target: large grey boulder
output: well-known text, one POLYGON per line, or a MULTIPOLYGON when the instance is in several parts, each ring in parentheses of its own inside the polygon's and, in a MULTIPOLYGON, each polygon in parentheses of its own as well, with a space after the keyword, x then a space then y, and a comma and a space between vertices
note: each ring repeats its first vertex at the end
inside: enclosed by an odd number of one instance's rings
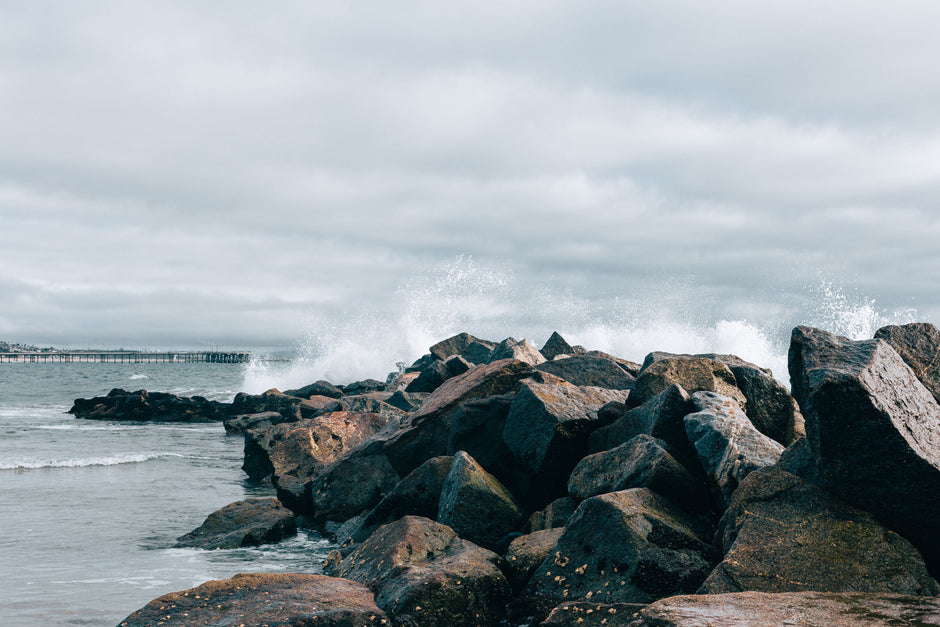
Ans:
POLYGON ((725 557, 700 587, 699 594, 714 594, 752 590, 766 592, 824 591, 832 592, 874 592, 929 596, 940 594, 940 587, 930 576, 921 556, 909 542, 885 528, 867 513, 846 504, 816 486, 778 468, 755 470, 743 480, 722 520, 718 535, 724 547, 725 557))
POLYGON ((550 608, 562 602, 581 600, 604 603, 645 603, 667 596, 696 590, 710 571, 709 546, 702 538, 704 531, 696 521, 662 497, 647 489, 639 488, 592 497, 581 504, 558 541, 554 554, 543 562, 532 576, 524 592, 531 597, 544 599, 550 608))
POLYGON ((497 479, 487 472, 471 457, 461 450, 454 455, 450 471, 441 488, 437 518, 438 522, 450 526, 459 536, 487 549, 494 550, 503 537, 517 530, 524 515, 512 495, 497 479))
POLYGON ((425 518, 408 516, 380 528, 344 558, 336 555, 323 566, 328 574, 363 583, 374 591, 377 605, 394 618, 395 624, 417 627, 437 627, 444 625, 459 627, 473 627, 496 624, 503 616, 510 593, 509 584, 497 566, 499 556, 458 537, 451 528, 425 518))
POLYGON ((910 323, 912 324, 886 326, 877 330, 874 337, 885 341, 892 346, 901 357, 911 368, 917 377, 931 393, 938 402, 940 402, 940 331, 932 323, 910 323))
MULTIPOLYGON (((940 599, 887 594, 816 592, 782 593, 744 592, 729 594, 676 596, 658 601, 641 610, 637 621, 629 623, 630 627, 762 627, 781 625, 800 625, 826 627, 882 627, 888 625, 927 626, 940 624, 940 599)), ((627 623, 610 623, 611 627, 627 623)))
POLYGON ((793 392, 806 419, 807 440, 815 461, 815 478, 821 485, 849 503, 867 511, 909 540, 921 551, 934 574, 940 572, 940 536, 937 532, 937 522, 940 518, 940 407, 930 392, 891 346, 880 339, 854 341, 817 329, 798 327, 792 332, 789 361, 793 392))
POLYGON ((387 616, 376 605, 373 593, 364 585, 343 579, 311 574, 267 574, 240 574, 230 579, 209 581, 195 588, 161 596, 121 621, 118 627, 190 627, 194 625, 276 625, 284 627, 375 627, 392 625, 387 616))
POLYGON ((748 419, 743 410, 734 400, 713 392, 695 392, 690 398, 698 411, 684 417, 684 424, 688 438, 697 452, 700 463, 710 481, 721 509, 726 507, 739 483, 753 470, 774 465, 779 459, 785 447, 759 432, 748 419))
POLYGON ((208 549, 229 549, 273 543, 296 534, 297 528, 295 515, 281 504, 276 498, 242 500, 228 505, 209 515, 200 527, 178 539, 175 547, 190 547, 208 549))
POLYGON ((495 346, 488 357, 488 363, 505 359, 513 359, 524 362, 530 365, 534 366, 544 362, 545 358, 537 348, 525 339, 518 341, 511 337, 504 340, 495 346))

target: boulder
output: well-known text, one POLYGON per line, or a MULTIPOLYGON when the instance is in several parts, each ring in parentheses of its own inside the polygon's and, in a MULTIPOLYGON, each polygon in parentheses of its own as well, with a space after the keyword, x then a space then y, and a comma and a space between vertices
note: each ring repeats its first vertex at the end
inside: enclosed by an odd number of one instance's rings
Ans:
POLYGON ((540 350, 546 360, 550 361, 561 355, 571 356, 576 354, 574 348, 565 341, 563 337, 555 330, 540 350))
POLYGON ((360 413, 371 413, 378 414, 396 423, 400 422, 405 416, 405 412, 391 405, 383 400, 391 397, 391 394, 381 393, 366 394, 346 396, 340 399, 340 407, 338 411, 342 411, 360 413))
POLYGON ((492 551, 504 536, 518 529, 523 516, 522 512, 512 495, 498 480, 487 472, 471 457, 463 451, 459 451, 454 455, 450 471, 442 486, 437 517, 438 522, 449 526, 461 537, 492 551))
POLYGON ((511 542, 507 551, 504 556, 505 570, 508 580, 515 590, 521 589, 529 580, 532 574, 539 566, 543 562, 553 554, 558 540, 564 531, 563 527, 554 528, 536 531, 516 538, 511 542))
POLYGON ((131 392, 116 388, 111 390, 107 396, 88 399, 78 398, 68 412, 79 418, 99 420, 175 422, 195 423, 216 422, 231 416, 230 406, 216 401, 210 401, 202 397, 181 397, 167 393, 156 392, 150 393, 144 389, 131 392))
POLYGON ((585 354, 547 361, 536 366, 537 370, 555 375, 575 385, 582 386, 592 386, 620 390, 630 390, 633 386, 635 378, 615 361, 598 355, 585 354))
POLYGON ((504 340, 494 347, 487 359, 488 364, 505 359, 514 359, 528 364, 534 366, 546 361, 544 356, 538 350, 538 349, 525 339, 518 342, 511 337, 504 340))
POLYGON ((738 386, 746 400, 746 414, 757 430, 781 444, 787 446, 805 435, 804 419, 795 400, 787 389, 766 370, 753 366, 729 365, 738 386))
POLYGON ((739 403, 742 408, 746 408, 746 400, 743 394, 737 387, 735 378, 729 367, 719 361, 702 357, 674 357, 653 362, 640 371, 627 403, 631 408, 640 406, 673 384, 678 384, 691 394, 698 391, 713 391, 728 397, 739 403))
POLYGON ((276 498, 241 500, 228 505, 208 516, 200 527, 177 539, 176 548, 187 547, 209 549, 229 549, 273 543, 296 534, 297 528, 296 519, 293 513, 282 505, 276 498))
POLYGON ((523 381, 511 405, 503 433, 503 440, 513 454, 537 479, 533 488, 539 491, 543 502, 565 494, 568 476, 575 465, 587 452, 587 440, 591 431, 598 426, 597 410, 612 400, 624 400, 630 392, 591 387, 579 387, 560 380, 556 383, 539 383, 533 380, 523 381))
POLYGON ((669 450, 686 464, 695 460, 696 456, 686 436, 683 420, 686 415, 696 411, 689 395, 679 384, 672 384, 641 406, 633 408, 606 426, 601 427, 589 436, 589 451, 598 452, 616 447, 638 435, 645 434, 656 438, 666 443, 669 450))
POLYGON ((373 392, 384 392, 386 388, 386 384, 380 381, 373 379, 366 379, 341 386, 337 386, 342 391, 344 395, 352 395, 365 394, 373 392))
POLYGON ((610 604, 583 602, 574 602, 570 603, 563 603, 554 608, 545 620, 540 623, 540 627, 627 627, 633 624, 639 613, 647 605, 641 604, 618 603, 610 604))
POLYGON ((443 361, 437 360, 433 362, 414 379, 404 391, 412 393, 431 393, 446 380, 469 370, 472 364, 459 355, 455 355, 443 361))
POLYGON ((569 520, 576 510, 579 502, 571 497, 566 496, 556 499, 543 509, 532 513, 529 519, 529 528, 530 532, 566 526, 569 520))
POLYGON ((194 625, 277 625, 287 627, 370 627, 391 624, 386 615, 376 606, 373 594, 366 586, 347 580, 311 574, 240 574, 230 579, 209 581, 195 588, 162 596, 121 621, 120 627, 188 627, 194 625))
POLYGON ((568 492, 576 499, 583 500, 600 494, 635 488, 649 488, 683 507, 698 510, 704 508, 708 503, 707 490, 702 479, 694 476, 666 450, 664 443, 651 436, 642 434, 613 449, 585 457, 577 464, 568 481, 568 492))
POLYGON ((753 470, 774 465, 785 448, 777 442, 762 434, 754 427, 741 408, 734 400, 713 392, 695 392, 690 398, 698 411, 684 417, 685 429, 689 440, 697 452, 699 460, 710 482, 722 510, 726 507, 739 483, 753 470))
POLYGON ((472 363, 483 363, 473 359, 469 359, 465 353, 474 345, 481 346, 488 346, 485 357, 495 347, 495 343, 482 340, 464 332, 452 337, 437 343, 430 348, 430 354, 434 359, 443 361, 455 355, 460 355, 472 363))
POLYGON ((311 395, 308 399, 301 402, 299 407, 301 418, 310 418, 327 413, 342 410, 342 402, 338 399, 322 395, 311 395))
POLYGON ((261 412, 263 413, 242 415, 227 419, 223 423, 226 433, 233 435, 243 434, 250 429, 261 429, 277 424, 296 421, 296 418, 286 418, 278 412, 261 412))
POLYGON ((886 326, 877 330, 874 337, 883 340, 891 345, 908 366, 912 369, 915 375, 931 393, 938 402, 940 402, 940 331, 932 323, 910 323, 912 324, 886 326))
POLYGON ((327 381, 321 380, 301 388, 288 390, 283 393, 304 399, 308 399, 313 396, 322 396, 337 399, 343 396, 343 392, 340 388, 327 381))
POLYGON ((396 624, 418 627, 437 627, 444 625, 459 627, 497 624, 504 613, 510 593, 509 584, 496 565, 499 559, 497 555, 458 537, 451 528, 422 517, 408 516, 382 527, 340 561, 328 560, 324 568, 328 573, 363 583, 374 591, 377 605, 394 618, 396 624))
POLYGON ((658 601, 641 610, 636 622, 628 623, 633 627, 699 627, 706 625, 713 627, 763 627, 771 625, 807 625, 831 627, 882 627, 886 625, 940 625, 940 599, 886 594, 813 592, 779 593, 743 592, 730 594, 677 596, 658 601))
POLYGON ((318 521, 343 521, 368 511, 383 499, 396 485, 401 480, 383 453, 381 444, 367 444, 344 455, 317 474, 309 483, 309 499, 303 497, 302 504, 297 511, 318 521))
POLYGON ((940 518, 940 406, 895 350, 881 339, 854 341, 817 329, 798 327, 792 332, 789 365, 794 394, 806 420, 807 440, 816 463, 815 480, 848 503, 867 511, 910 541, 921 551, 935 576, 940 572, 940 537, 937 533, 937 522, 940 518))
POLYGON ((398 473, 403 477, 429 458, 446 454, 452 423, 452 413, 462 403, 471 400, 504 394, 516 390, 519 381, 532 373, 532 368, 528 364, 514 360, 503 360, 497 362, 476 366, 465 373, 449 379, 434 391, 406 421, 402 429, 386 442, 386 454, 398 473))
POLYGON ((725 556, 699 589, 700 595, 747 591, 778 592, 818 591, 837 592, 874 592, 932 596, 940 593, 940 586, 930 577, 921 556, 909 542, 885 528, 867 513, 847 505, 816 486, 778 468, 755 470, 746 477, 737 490, 722 520, 718 535, 724 547, 725 556))
POLYGON ((702 539, 704 531, 696 521, 662 497, 647 489, 639 488, 592 497, 581 503, 558 542, 554 553, 540 565, 526 587, 524 594, 545 600, 550 608, 562 602, 585 601, 604 603, 645 603, 668 596, 696 590, 711 570, 709 545, 702 539))
POLYGON ((235 396, 229 410, 230 415, 238 415, 267 412, 278 412, 287 417, 295 415, 303 398, 285 394, 276 389, 271 389, 259 395, 251 395, 241 392, 235 396))
POLYGON ((337 538, 341 543, 348 539, 355 543, 364 541, 380 526, 393 522, 407 515, 418 516, 433 519, 438 515, 441 491, 445 480, 450 473, 453 457, 449 456, 432 457, 399 482, 373 509, 366 514, 344 538, 337 538))
POLYGON ((410 393, 403 390, 397 390, 386 402, 390 405, 399 409, 405 412, 412 412, 419 406, 427 395, 410 393))

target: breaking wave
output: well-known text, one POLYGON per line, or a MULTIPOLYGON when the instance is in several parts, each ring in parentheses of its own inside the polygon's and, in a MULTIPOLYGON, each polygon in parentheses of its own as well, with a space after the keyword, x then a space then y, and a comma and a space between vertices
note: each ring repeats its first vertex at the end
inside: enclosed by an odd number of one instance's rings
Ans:
POLYGON ((155 459, 170 457, 182 457, 181 455, 169 453, 140 453, 136 454, 126 454, 103 457, 72 458, 39 460, 35 459, 27 459, 6 461, 0 462, 0 470, 23 470, 90 467, 99 466, 110 466, 141 463, 155 459))

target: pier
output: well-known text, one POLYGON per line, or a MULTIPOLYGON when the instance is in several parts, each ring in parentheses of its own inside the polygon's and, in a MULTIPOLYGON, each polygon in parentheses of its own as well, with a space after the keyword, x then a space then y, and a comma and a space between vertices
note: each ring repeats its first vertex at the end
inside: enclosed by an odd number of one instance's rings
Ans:
POLYGON ((251 355, 249 351, 179 351, 167 352, 145 351, 48 351, 26 352, 0 352, 0 363, 77 363, 81 362, 92 363, 245 363, 250 361, 251 355))

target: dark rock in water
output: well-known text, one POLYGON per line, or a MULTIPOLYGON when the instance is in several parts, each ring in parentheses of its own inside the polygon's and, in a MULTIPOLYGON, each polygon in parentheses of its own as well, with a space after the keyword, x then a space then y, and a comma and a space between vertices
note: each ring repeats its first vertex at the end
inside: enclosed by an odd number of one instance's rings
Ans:
POLYGON ((111 390, 107 396, 88 399, 76 399, 69 412, 79 418, 103 420, 175 422, 198 423, 221 421, 231 416, 229 405, 215 401, 209 401, 201 397, 181 397, 167 393, 156 392, 150 393, 144 389, 131 392, 116 388, 111 390))
POLYGON ((912 324, 886 326, 876 331, 874 337, 885 341, 892 346, 913 371, 915 375, 931 393, 938 402, 940 402, 940 331, 932 323, 910 323, 912 324))
POLYGON ((600 428, 589 436, 589 449, 592 453, 610 449, 620 445, 638 435, 645 434, 666 442, 670 451, 685 463, 694 460, 696 456, 688 441, 683 422, 684 416, 695 411, 689 394, 679 384, 673 384, 642 405, 632 409, 608 425, 600 428))
POLYGON ((709 560, 710 546, 701 538, 704 532, 693 519, 660 496, 647 489, 640 488, 596 496, 581 503, 558 542, 554 554, 540 564, 523 593, 553 607, 561 602, 586 601, 605 603, 645 603, 661 598, 697 589, 712 568, 709 560))
POLYGON ((678 384, 691 394, 698 391, 713 391, 728 397, 739 403, 742 408, 746 408, 746 400, 742 392, 738 389, 734 375, 728 366, 716 360, 705 358, 676 357, 653 362, 639 373, 627 403, 631 408, 642 405, 673 384, 678 384))
POLYGON ((190 547, 208 549, 229 549, 273 543, 296 534, 297 527, 295 515, 282 505, 276 498, 242 500, 228 505, 209 515, 199 528, 179 538, 175 547, 190 547))
POLYGON ((578 505, 578 501, 568 496, 553 500, 548 506, 541 510, 531 514, 529 521, 529 528, 530 532, 554 528, 567 526, 569 520, 574 513, 578 505))
POLYGON ((823 591, 834 592, 886 592, 924 596, 940 594, 940 587, 929 575, 921 556, 909 542, 885 528, 868 514, 845 504, 816 486, 777 468, 756 470, 747 476, 737 490, 723 519, 719 536, 725 548, 725 558, 710 575, 699 590, 702 595, 753 590, 767 592, 823 591))
POLYGON ((792 332, 789 365, 793 390, 806 420, 807 441, 816 461, 816 481, 849 503, 867 511, 909 540, 921 551, 934 574, 940 573, 940 536, 937 532, 937 522, 940 518, 940 406, 894 349, 881 339, 853 341, 817 329, 798 327, 792 332))
POLYGON ((370 447, 369 443, 342 456, 328 467, 316 473, 309 485, 309 501, 303 498, 303 504, 298 511, 318 521, 328 520, 342 521, 367 511, 379 503, 386 494, 394 488, 400 478, 390 464, 382 451, 381 443, 370 447))
POLYGON ((350 395, 363 394, 371 392, 381 392, 385 391, 386 387, 385 383, 374 379, 367 379, 355 382, 342 386, 338 386, 342 391, 344 395, 350 395))
POLYGON ((576 354, 574 348, 565 341, 563 337, 555 330, 540 350, 546 360, 550 361, 561 355, 571 356, 576 354))
POLYGON ((471 400, 504 394, 515 390, 519 381, 533 373, 530 365, 514 360, 504 360, 498 362, 477 366, 463 374, 449 379, 432 393, 407 420, 403 429, 386 443, 386 453, 390 461, 400 475, 406 475, 429 458, 446 454, 448 441, 450 437, 452 413, 461 403, 471 400))
POLYGON ((632 627, 699 627, 706 625, 713 627, 761 627, 775 625, 805 625, 832 627, 882 627, 886 625, 904 625, 917 626, 940 625, 940 599, 887 594, 816 592, 780 593, 742 592, 730 594, 677 596, 661 600, 641 610, 637 621, 628 624, 632 627))
POLYGON ((616 448, 584 457, 574 469, 568 481, 568 491, 573 497, 582 500, 601 494, 635 488, 649 488, 676 503, 695 509, 703 509, 707 504, 707 490, 702 479, 694 476, 668 452, 661 441, 645 434, 637 436, 616 448))
POLYGON ((229 413, 233 415, 238 415, 273 411, 281 413, 287 417, 295 415, 300 404, 303 399, 282 393, 276 389, 271 389, 260 395, 251 395, 244 393, 238 393, 233 400, 229 413))
POLYGON ((450 471, 442 486, 437 517, 438 522, 449 526, 461 537, 480 546, 493 550, 504 536, 517 530, 522 519, 522 512, 512 495, 498 480, 487 472, 472 458, 462 450, 454 455, 450 471))
POLYGON ((228 434, 242 434, 251 429, 261 429, 276 424, 294 421, 294 418, 287 418, 278 412, 262 412, 262 413, 237 416, 227 419, 223 423, 225 429, 228 434))
POLYGON ((309 399, 302 401, 299 406, 301 418, 312 418, 324 414, 342 410, 342 402, 338 399, 321 395, 312 395, 309 399))
POLYGON ((538 566, 553 554, 558 541, 564 531, 563 526, 534 532, 517 538, 512 541, 504 557, 506 568, 507 578, 514 589, 519 590, 527 583, 538 566))
POLYGON ((375 592, 377 605, 394 618, 396 624, 420 627, 496 625, 504 613, 510 593, 509 584, 496 565, 499 559, 497 555, 460 538, 448 527, 425 518, 408 516, 378 529, 372 536, 339 562, 328 560, 325 569, 327 573, 363 583, 375 592))
POLYGON ((722 509, 726 506, 741 481, 754 470, 775 465, 784 449, 782 445, 757 431, 738 404, 730 398, 711 392, 697 392, 690 398, 698 411, 685 417, 684 422, 688 438, 696 450, 700 462, 713 487, 722 509))
POLYGON ((632 388, 635 378, 626 371, 614 360, 594 355, 578 355, 538 364, 536 369, 559 377, 575 385, 582 386, 592 386, 620 390, 628 390, 632 388))
POLYGON ((371 591, 364 585, 347 580, 311 574, 240 574, 231 579, 210 581, 190 590, 168 594, 158 598, 123 620, 118 627, 189 627, 195 625, 277 625, 287 627, 364 627, 390 626, 391 622, 376 605, 371 591))
POLYGON ((610 401, 625 399, 629 392, 592 387, 578 387, 557 379, 557 383, 538 383, 533 380, 523 382, 510 408, 503 434, 503 440, 516 458, 538 478, 536 488, 542 491, 543 501, 563 495, 566 491, 567 479, 574 466, 587 452, 588 434, 597 426, 597 410, 610 401))
POLYGON ((343 392, 340 388, 327 381, 321 380, 301 388, 288 390, 283 393, 292 396, 307 399, 313 396, 323 396, 337 399, 343 396, 343 392))
POLYGON ((479 355, 470 354, 470 357, 466 354, 468 350, 478 353, 478 349, 470 349, 474 344, 484 347, 488 347, 486 353, 483 357, 484 359, 495 346, 495 343, 477 338, 467 333, 460 333, 460 334, 439 342, 430 348, 430 352, 434 359, 443 361, 455 355, 461 355, 470 362, 475 364, 483 362, 469 358, 479 355))
POLYGON ((545 620, 541 623, 539 627, 630 627, 646 604, 616 603, 610 604, 583 602, 573 602, 563 603, 554 608, 545 620))
POLYGON ((487 362, 492 363, 500 360, 509 359, 513 359, 524 362, 533 366, 544 362, 545 358, 534 346, 525 339, 518 342, 512 338, 507 338, 495 347, 488 357, 487 362))
MULTIPOLYGON (((349 533, 347 537, 357 543, 366 540, 378 527, 395 521, 407 515, 418 516, 433 519, 438 515, 441 491, 445 480, 450 472, 453 460, 452 456, 441 456, 428 460, 399 482, 349 533)), ((347 538, 338 538, 341 543, 347 538)))

